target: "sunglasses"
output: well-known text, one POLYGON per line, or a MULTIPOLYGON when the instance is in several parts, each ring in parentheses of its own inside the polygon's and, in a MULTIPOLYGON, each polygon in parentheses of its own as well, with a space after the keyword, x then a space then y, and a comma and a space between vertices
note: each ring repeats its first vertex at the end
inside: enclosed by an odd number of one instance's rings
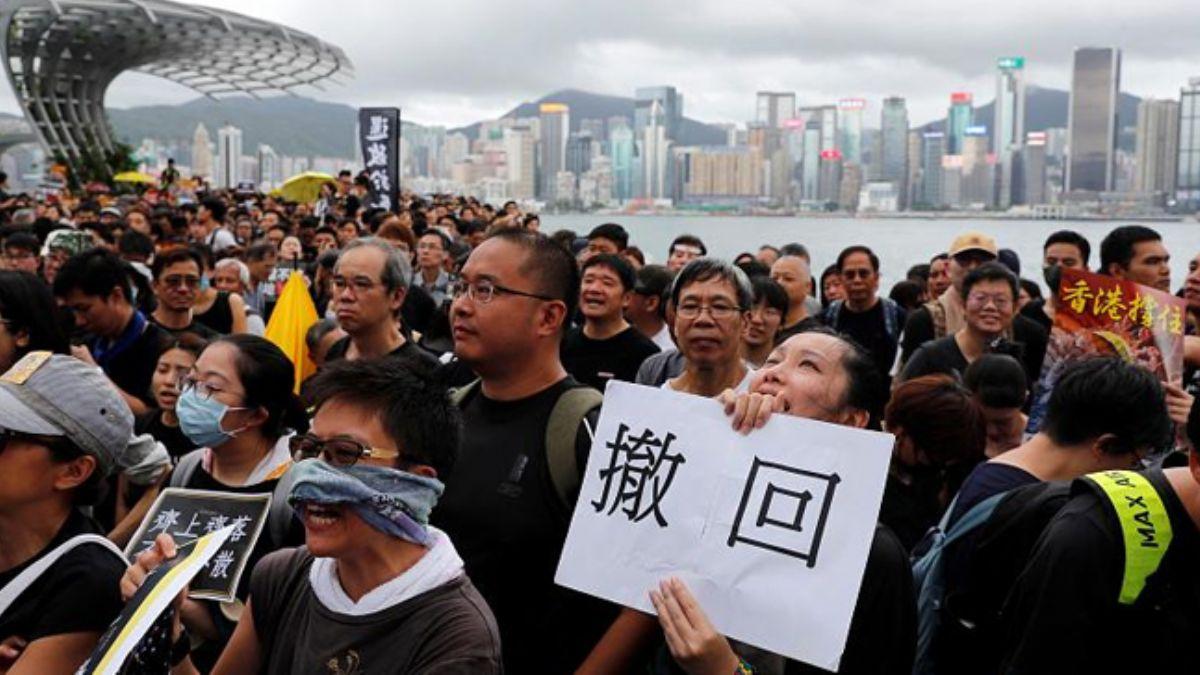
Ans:
POLYGON ((292 436, 289 442, 289 446, 295 460, 319 458, 334 466, 346 467, 353 466, 362 458, 383 459, 393 459, 401 457, 401 452, 374 448, 344 436, 339 436, 328 439, 322 439, 310 434, 292 436))

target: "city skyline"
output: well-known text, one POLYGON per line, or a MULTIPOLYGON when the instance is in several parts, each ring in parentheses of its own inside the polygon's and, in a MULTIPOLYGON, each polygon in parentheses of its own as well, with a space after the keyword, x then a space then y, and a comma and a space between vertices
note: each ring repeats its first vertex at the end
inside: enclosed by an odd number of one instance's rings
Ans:
MULTIPOLYGON (((1123 90, 1141 97, 1171 98, 1196 70, 1200 48, 1192 39, 1200 22, 1187 3, 1169 0, 1148 7, 1068 1, 1046 5, 1018 0, 986 9, 945 2, 907 3, 902 10, 867 1, 834 7, 784 7, 777 3, 701 4, 685 18, 664 3, 574 3, 562 7, 533 3, 505 3, 503 7, 463 1, 438 4, 422 14, 421 23, 445 26, 447 32, 405 30, 397 40, 365 40, 365 25, 405 26, 402 8, 353 1, 332 6, 302 1, 266 0, 248 8, 229 0, 213 0, 206 4, 284 22, 345 47, 355 66, 355 78, 310 94, 322 100, 353 105, 392 104, 406 110, 406 118, 422 124, 454 127, 500 116, 516 104, 568 86, 626 96, 636 87, 668 81, 686 94, 688 116, 714 123, 742 123, 755 118, 755 91, 795 91, 798 106, 831 103, 849 97, 869 100, 867 119, 877 118, 879 102, 891 94, 907 98, 911 122, 917 125, 944 115, 946 91, 971 91, 978 104, 990 100, 995 89, 993 66, 998 55, 1026 56, 1028 84, 1067 90, 1070 84, 1073 47, 1110 44, 1123 50, 1123 90), (380 19, 370 22, 343 20, 360 12, 380 19), (509 35, 514 48, 503 49, 504 35, 509 35)), ((113 107, 179 102, 194 97, 192 92, 148 76, 128 75, 117 79, 106 103, 113 107)), ((18 110, 7 87, 0 95, 0 111, 18 110)))

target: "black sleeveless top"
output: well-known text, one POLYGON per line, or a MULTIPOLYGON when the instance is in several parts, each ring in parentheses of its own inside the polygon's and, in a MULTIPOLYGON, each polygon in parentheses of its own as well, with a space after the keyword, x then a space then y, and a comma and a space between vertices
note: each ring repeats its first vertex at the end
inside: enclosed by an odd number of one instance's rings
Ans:
POLYGON ((223 335, 232 334, 233 322, 233 316, 229 298, 229 291, 218 291, 217 298, 209 309, 202 314, 194 314, 194 319, 223 335))

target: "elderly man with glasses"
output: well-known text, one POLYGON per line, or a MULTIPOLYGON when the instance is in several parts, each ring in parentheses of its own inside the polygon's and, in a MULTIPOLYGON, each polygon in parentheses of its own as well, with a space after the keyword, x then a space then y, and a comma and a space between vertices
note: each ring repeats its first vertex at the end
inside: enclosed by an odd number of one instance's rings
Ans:
POLYGON ((713 397, 728 389, 744 391, 748 385, 752 370, 741 358, 741 335, 753 302, 753 291, 749 279, 738 267, 714 258, 697 258, 683 267, 672 288, 672 303, 675 308, 674 328, 678 346, 685 359, 684 370, 679 376, 666 381, 662 387, 702 396, 713 397))
POLYGON ((880 276, 879 259, 869 247, 859 245, 846 248, 838 255, 836 268, 845 290, 846 299, 835 301, 826 309, 824 320, 827 325, 850 337, 867 351, 881 376, 885 387, 889 384, 888 374, 892 366, 906 318, 906 312, 894 301, 878 295, 880 276))

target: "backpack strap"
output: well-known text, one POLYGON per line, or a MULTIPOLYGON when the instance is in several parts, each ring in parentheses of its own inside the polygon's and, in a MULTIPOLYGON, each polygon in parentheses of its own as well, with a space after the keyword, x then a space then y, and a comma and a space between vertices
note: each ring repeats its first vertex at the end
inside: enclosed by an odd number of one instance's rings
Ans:
POLYGON ((1091 474, 1086 477, 1106 495, 1113 507, 1120 524, 1124 543, 1125 562, 1118 602, 1123 605, 1133 605, 1145 587, 1147 579, 1156 572, 1172 540, 1173 534, 1169 516, 1157 489, 1144 475, 1131 471, 1106 471, 1091 474))
POLYGON ((0 589, 0 616, 43 574, 47 571, 63 556, 81 545, 90 544, 99 545, 107 549, 115 555, 127 566, 128 562, 121 550, 112 542, 105 537, 95 534, 80 534, 64 542, 31 564, 8 583, 0 589))
POLYGON ((580 486, 579 468, 575 452, 576 440, 579 427, 585 416, 602 404, 604 395, 590 387, 577 387, 565 391, 555 404, 549 416, 546 429, 546 459, 552 483, 560 501, 569 513, 573 512, 574 505, 580 486))
POLYGON ((170 477, 168 486, 173 487, 184 488, 188 484, 198 468, 201 464, 203 457, 203 449, 201 448, 192 451, 182 456, 176 465, 170 477))

